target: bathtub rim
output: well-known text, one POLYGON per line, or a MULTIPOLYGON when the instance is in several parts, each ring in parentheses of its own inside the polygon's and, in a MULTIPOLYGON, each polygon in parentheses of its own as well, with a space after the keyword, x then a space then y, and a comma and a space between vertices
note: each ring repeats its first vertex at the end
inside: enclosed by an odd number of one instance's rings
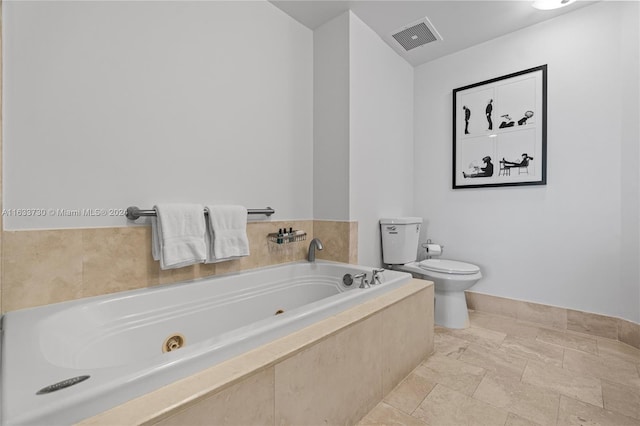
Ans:
POLYGON ((415 278, 411 278, 407 283, 378 296, 318 322, 192 375, 119 405, 94 416, 78 422, 79 426, 124 424, 151 425, 169 417, 245 379, 303 351, 320 341, 327 339, 345 329, 363 321, 377 313, 433 286, 433 282, 415 278))

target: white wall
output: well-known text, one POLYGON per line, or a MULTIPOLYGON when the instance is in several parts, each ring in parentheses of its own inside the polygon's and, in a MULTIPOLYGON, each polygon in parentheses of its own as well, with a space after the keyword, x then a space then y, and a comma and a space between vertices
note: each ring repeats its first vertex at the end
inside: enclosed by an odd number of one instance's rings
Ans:
MULTIPOLYGON (((313 117, 313 33, 268 2, 259 1, 220 1, 212 2, 3 2, 4 106, 4 208, 43 208, 48 209, 123 208, 133 204, 146 209, 160 202, 214 202, 243 204, 250 208, 275 207, 277 219, 305 219, 313 217, 312 181, 313 117)), ((111 226, 127 224, 123 217, 46 217, 5 217, 5 229, 111 226)))
POLYGON ((358 221, 358 262, 365 265, 382 265, 379 221, 382 217, 407 216, 412 214, 413 203, 413 67, 400 57, 370 28, 351 12, 350 17, 350 137, 350 219, 358 221))
POLYGON ((372 265, 381 265, 379 218, 387 216, 407 216, 412 211, 413 159, 413 68, 401 58, 352 12, 346 12, 314 30, 314 218, 321 220, 350 220, 358 222, 358 263, 372 265))
POLYGON ((472 291, 616 316, 635 321, 640 321, 638 266, 638 83, 638 4, 634 2, 602 2, 426 64, 415 70, 415 212, 426 220, 423 237, 445 245, 446 256, 481 265, 484 277, 472 291), (451 190, 451 89, 542 64, 548 64, 548 182, 547 186, 451 190))
POLYGON ((349 13, 344 13, 314 30, 314 107, 313 190, 314 218, 320 220, 349 220, 349 118, 349 13))

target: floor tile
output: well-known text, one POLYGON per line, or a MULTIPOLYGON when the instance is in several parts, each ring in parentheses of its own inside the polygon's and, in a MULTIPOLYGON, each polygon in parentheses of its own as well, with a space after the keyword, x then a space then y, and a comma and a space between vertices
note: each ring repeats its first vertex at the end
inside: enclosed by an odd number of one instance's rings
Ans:
POLYGON ((472 343, 467 348, 458 359, 463 362, 477 366, 502 376, 506 376, 519 381, 527 363, 526 359, 502 349, 488 349, 472 343))
POLYGON ((613 426, 638 426, 637 420, 632 418, 615 413, 574 399, 561 394, 557 423, 558 426, 573 425, 581 425, 590 426, 594 425, 613 426))
POLYGON ((424 361, 388 395, 360 424, 404 424, 448 426, 498 424, 508 426, 565 425, 640 426, 640 350, 620 342, 602 337, 585 334, 578 330, 555 330, 542 325, 480 312, 470 311, 471 328, 454 330, 436 326, 434 340, 434 354, 424 361))
POLYGON ((628 385, 640 389, 640 378, 635 364, 620 359, 612 361, 590 354, 566 348, 563 363, 563 368, 583 375, 590 375, 613 382, 628 385))
POLYGON ((500 345, 506 336, 506 334, 504 333, 473 326, 465 329, 444 329, 442 333, 467 341, 471 343, 475 343, 481 346, 489 348, 497 349, 500 345))
POLYGON ((424 399, 437 383, 413 372, 408 376, 383 400, 388 404, 410 415, 424 399))
POLYGON ((556 345, 534 340, 508 335, 503 342, 501 347, 512 353, 530 360, 546 363, 560 367, 562 366, 564 352, 564 348, 556 345))
POLYGON ((541 329, 537 337, 537 340, 547 343, 558 345, 567 348, 574 349, 593 354, 597 354, 597 345, 595 337, 593 338, 580 336, 574 333, 567 333, 560 331, 545 329, 541 329))
MULTIPOLYGON (((537 423, 529 420, 519 416, 513 413, 509 413, 506 421, 505 426, 544 426, 537 423)), ((554 423, 552 424, 555 424, 555 420, 554 418, 554 423)))
POLYGON ((635 418, 639 420, 638 424, 640 424, 640 388, 637 387, 627 386, 605 380, 602 380, 602 388, 604 403, 604 408, 608 410, 613 411, 626 416, 635 418))
POLYGON ((419 406, 412 415, 430 425, 467 425, 488 426, 490 425, 503 426, 507 420, 508 412, 504 410, 497 408, 439 384, 438 384, 419 406))
POLYGON ((603 407, 602 393, 600 380, 591 376, 583 376, 570 371, 545 364, 538 363, 530 361, 525 369, 522 379, 522 382, 547 389, 554 392, 573 397, 582 401, 601 407, 603 407))
POLYGON ((430 357, 414 370, 414 373, 419 375, 429 381, 445 385, 454 390, 467 395, 472 395, 485 374, 486 370, 454 359, 436 354, 430 357))
POLYGON ((418 426, 425 426, 426 423, 399 410, 383 402, 379 404, 358 423, 359 426, 381 425, 418 426))
POLYGON ((491 373, 487 373, 473 395, 474 398, 516 414, 530 421, 544 425, 555 424, 559 401, 559 393, 537 386, 524 383, 491 373))
POLYGON ((434 336, 434 352, 439 354, 457 359, 464 351, 470 343, 469 341, 458 338, 444 332, 440 332, 436 329, 434 336))

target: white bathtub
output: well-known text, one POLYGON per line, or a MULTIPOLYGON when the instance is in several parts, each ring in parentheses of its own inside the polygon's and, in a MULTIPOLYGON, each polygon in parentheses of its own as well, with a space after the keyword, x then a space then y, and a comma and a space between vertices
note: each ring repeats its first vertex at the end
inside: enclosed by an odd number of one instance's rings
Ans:
POLYGON ((381 277, 382 284, 359 290, 357 282, 348 288, 342 282, 343 274, 367 272, 369 279, 373 268, 321 261, 315 263, 301 262, 157 287, 85 299, 7 313, 2 319, 2 424, 70 424, 91 416, 304 327, 409 282, 411 274, 385 270, 381 277), (89 375, 86 380, 53 392, 37 395, 38 390, 65 380, 89 375), (177 333, 186 340, 180 349, 163 354, 162 348, 166 338, 177 333))

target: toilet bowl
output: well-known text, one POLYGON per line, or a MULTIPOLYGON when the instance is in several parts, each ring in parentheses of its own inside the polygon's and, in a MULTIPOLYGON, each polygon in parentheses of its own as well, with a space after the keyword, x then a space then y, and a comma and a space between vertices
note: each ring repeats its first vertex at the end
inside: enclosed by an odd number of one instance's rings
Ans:
POLYGON ((434 320, 436 324, 447 328, 458 329, 466 328, 470 325, 465 295, 464 291, 470 288, 482 278, 480 268, 475 265, 458 261, 443 259, 428 259, 418 262, 412 262, 402 265, 393 265, 395 269, 411 273, 415 278, 422 278, 434 282, 435 304, 435 316, 434 320))
POLYGON ((415 260, 418 244, 420 227, 422 222, 421 218, 412 217, 380 219, 382 239, 383 262, 390 268, 411 273, 414 277, 434 281, 435 305, 435 323, 444 327, 457 329, 469 327, 469 319, 464 291, 472 287, 482 276, 480 268, 472 264, 453 260, 432 258, 420 261, 415 260))

